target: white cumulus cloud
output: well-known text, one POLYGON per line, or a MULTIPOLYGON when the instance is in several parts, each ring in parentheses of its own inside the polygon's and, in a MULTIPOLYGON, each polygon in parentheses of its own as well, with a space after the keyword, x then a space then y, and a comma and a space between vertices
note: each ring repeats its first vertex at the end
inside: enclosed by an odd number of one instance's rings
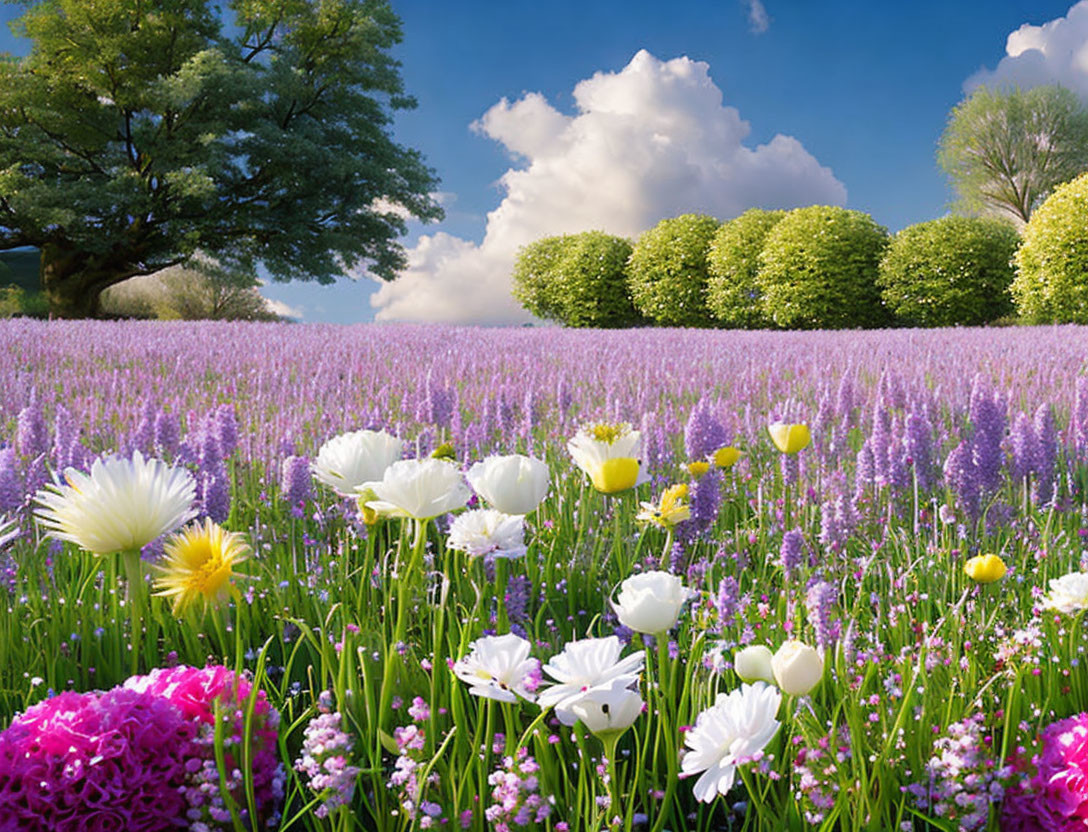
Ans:
POLYGON ((505 195, 500 205, 488 214, 485 235, 480 245, 445 233, 424 235, 408 253, 409 266, 396 281, 382 285, 371 298, 378 320, 446 321, 468 323, 512 323, 532 320, 510 295, 510 275, 519 247, 545 236, 595 230, 634 238, 663 218, 696 211, 726 220, 751 207, 788 208, 815 203, 844 205, 846 188, 793 137, 778 135, 763 145, 745 145, 751 128, 734 107, 724 106, 721 91, 710 78, 708 64, 684 57, 662 62, 643 49, 620 72, 599 72, 575 86, 576 114, 563 114, 534 92, 513 103, 503 99, 488 110, 472 129, 501 143, 518 162, 499 179, 505 195))
POLYGON ((1071 89, 1084 99, 1088 100, 1088 0, 1082 0, 1070 8, 1066 15, 1039 25, 1025 24, 1007 36, 1006 55, 993 70, 984 68, 969 78, 963 86, 968 92, 981 84, 991 86, 1018 86, 1022 88, 1058 83, 1071 89))

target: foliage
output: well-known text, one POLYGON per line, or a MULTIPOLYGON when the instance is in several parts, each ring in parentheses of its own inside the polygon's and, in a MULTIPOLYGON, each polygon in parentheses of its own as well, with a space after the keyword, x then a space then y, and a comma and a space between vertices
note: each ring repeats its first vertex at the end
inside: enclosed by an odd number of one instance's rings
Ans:
POLYGON ((638 318, 627 292, 626 265, 631 252, 631 244, 626 240, 597 231, 547 238, 535 242, 521 251, 514 269, 514 295, 534 314, 573 327, 610 328, 628 326, 637 322, 638 318))
POLYGON ((1023 231, 1023 242, 1016 255, 1017 274, 1011 288, 1019 313, 1032 321, 1088 323, 1088 173, 1058 187, 1035 212, 1023 231))
POLYGON ((0 250, 29 245, 42 249, 42 286, 58 315, 94 315, 101 291, 123 280, 186 262, 198 250, 213 256, 231 270, 252 273, 261 261, 275 280, 312 279, 329 284, 346 270, 365 265, 373 275, 390 280, 405 261, 396 238, 406 232, 405 215, 434 219, 442 213, 430 195, 437 181, 416 152, 397 145, 391 138, 392 112, 412 106, 389 50, 402 39, 399 21, 386 0, 328 0, 319 4, 297 0, 233 0, 228 5, 232 25, 225 26, 208 0, 179 0, 163 5, 117 0, 39 0, 15 25, 34 45, 27 59, 0 63, 0 196, 5 211, 0 226, 0 250))
POLYGON ((877 281, 887 308, 902 322, 917 326, 934 327, 989 323, 1013 311, 1008 288, 1013 278, 1012 260, 1019 242, 1018 232, 1008 222, 992 219, 948 216, 905 228, 894 236, 884 255, 877 281))
POLYGON ((971 212, 994 211, 1027 222, 1036 205, 1058 185, 1088 169, 1088 112, 1073 92, 1060 86, 1041 86, 1028 89, 991 89, 981 85, 953 110, 941 139, 938 155, 939 164, 952 181, 964 207, 971 212))
POLYGON ((519 250, 513 273, 513 283, 512 294, 530 313, 542 319, 561 322, 565 316, 564 301, 559 280, 560 266, 567 238, 563 236, 554 236, 541 239, 531 243, 519 250))
POLYGON ((102 308, 104 313, 113 317, 154 318, 173 320, 232 320, 265 321, 279 320, 279 316, 270 310, 252 278, 232 274, 205 262, 193 261, 196 267, 172 267, 154 275, 137 277, 112 287, 103 294, 102 308))
POLYGON ((767 234, 787 214, 783 211, 751 209, 722 225, 713 237, 708 254, 707 304, 712 315, 726 327, 750 329, 766 327, 769 323, 762 313, 762 300, 757 279, 759 260, 767 234))
POLYGON ((720 224, 715 218, 703 215, 687 214, 676 218, 662 220, 652 229, 641 235, 634 248, 628 264, 628 283, 634 307, 644 317, 661 325, 693 327, 710 326, 714 323, 707 305, 707 254, 710 243, 720 224))
POLYGON ((789 212, 768 234, 760 258, 758 281, 764 297, 764 313, 777 327, 799 329, 831 329, 881 326, 889 321, 876 284, 879 263, 887 243, 887 231, 864 213, 832 206, 811 206, 789 212))

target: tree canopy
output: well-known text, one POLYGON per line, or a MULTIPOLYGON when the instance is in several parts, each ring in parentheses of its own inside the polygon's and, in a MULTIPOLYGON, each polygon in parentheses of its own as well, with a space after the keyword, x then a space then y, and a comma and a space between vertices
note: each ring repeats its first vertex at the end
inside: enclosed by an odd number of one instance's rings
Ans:
POLYGON ((953 110, 940 141, 938 161, 954 185, 963 207, 972 213, 993 212, 1010 215, 1023 222, 1027 222, 1035 206, 1058 185, 1073 178, 1088 168, 1088 114, 1075 94, 1061 86, 1042 86, 1029 89, 991 89, 983 86, 978 88, 953 110))
POLYGON ((222 13, 210 0, 42 0, 31 4, 14 28, 33 43, 25 60, 0 62, 0 250, 32 245, 42 250, 41 285, 55 313, 72 317, 95 314, 103 290, 130 277, 185 263, 198 253, 215 259, 226 270, 252 273, 262 263, 273 280, 302 279, 330 283, 347 270, 363 267, 380 278, 392 279, 406 258, 397 238, 406 232, 406 216, 437 220, 443 212, 430 195, 438 181, 417 152, 397 145, 389 134, 393 111, 416 106, 404 90, 397 63, 387 51, 401 39, 400 22, 385 0, 228 0, 222 13))

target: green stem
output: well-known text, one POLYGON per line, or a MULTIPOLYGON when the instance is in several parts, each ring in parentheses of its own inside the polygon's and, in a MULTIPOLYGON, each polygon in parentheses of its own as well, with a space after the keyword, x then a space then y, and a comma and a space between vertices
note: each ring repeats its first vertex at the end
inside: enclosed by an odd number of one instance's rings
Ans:
POLYGON ((140 651, 143 623, 144 608, 147 603, 147 588, 144 578, 139 550, 121 552, 122 562, 126 573, 128 602, 131 625, 132 674, 136 675, 139 671, 140 661, 140 651))
POLYGON ((379 716, 383 730, 391 724, 393 716, 391 706, 393 694, 394 678, 402 668, 403 663, 398 647, 406 641, 408 617, 407 613, 410 603, 412 584, 421 565, 429 520, 416 520, 416 533, 409 558, 403 569, 398 565, 396 601, 397 609, 393 641, 388 647, 379 701, 379 716))

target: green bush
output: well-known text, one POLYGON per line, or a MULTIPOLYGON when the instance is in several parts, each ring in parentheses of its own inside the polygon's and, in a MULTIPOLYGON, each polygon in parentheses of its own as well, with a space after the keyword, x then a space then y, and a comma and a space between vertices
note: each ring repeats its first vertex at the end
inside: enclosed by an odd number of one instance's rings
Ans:
POLYGON ((48 302, 41 292, 28 292, 23 287, 15 285, 0 286, 0 318, 20 317, 48 318, 48 302))
POLYGON ((768 234, 761 253, 758 282, 764 298, 764 314, 778 327, 796 329, 830 329, 881 326, 889 321, 876 281, 880 261, 887 244, 887 232, 865 213, 831 206, 811 206, 789 212, 768 234))
POLYGON ((767 327, 769 322, 762 313, 762 300, 757 280, 759 257, 768 233, 786 215, 786 211, 750 209, 720 227, 712 239, 708 254, 707 306, 714 317, 727 327, 751 329, 767 327))
POLYGON ((1019 313, 1033 322, 1088 323, 1088 173, 1058 187, 1032 214, 1023 231, 1023 241, 1016 255, 1017 274, 1012 283, 1011 291, 1019 313))
POLYGON ((690 214, 664 220, 641 236, 635 246, 628 263, 628 284, 635 309, 648 319, 665 326, 711 326, 715 323, 707 306, 707 254, 711 240, 720 226, 716 219, 703 215, 690 214))
POLYGON ((519 254, 514 271, 514 295, 532 314, 573 327, 611 328, 628 326, 640 322, 627 291, 625 266, 633 248, 627 240, 597 231, 541 239, 523 248, 519 254))
POLYGON ((563 301, 558 274, 560 258, 566 244, 563 235, 541 239, 521 248, 514 267, 512 295, 532 314, 544 320, 563 321, 563 301))
POLYGON ((560 282, 564 310, 563 323, 572 327, 588 327, 611 328, 629 326, 639 322, 639 315, 635 310, 627 290, 626 267, 633 248, 628 240, 596 231, 567 236, 559 266, 560 282))
POLYGON ((986 324, 1013 311, 1009 287, 1014 275, 1012 262, 1020 237, 1009 223, 994 219, 948 216, 905 228, 893 237, 881 263, 878 280, 885 306, 903 323, 927 327, 986 324))

